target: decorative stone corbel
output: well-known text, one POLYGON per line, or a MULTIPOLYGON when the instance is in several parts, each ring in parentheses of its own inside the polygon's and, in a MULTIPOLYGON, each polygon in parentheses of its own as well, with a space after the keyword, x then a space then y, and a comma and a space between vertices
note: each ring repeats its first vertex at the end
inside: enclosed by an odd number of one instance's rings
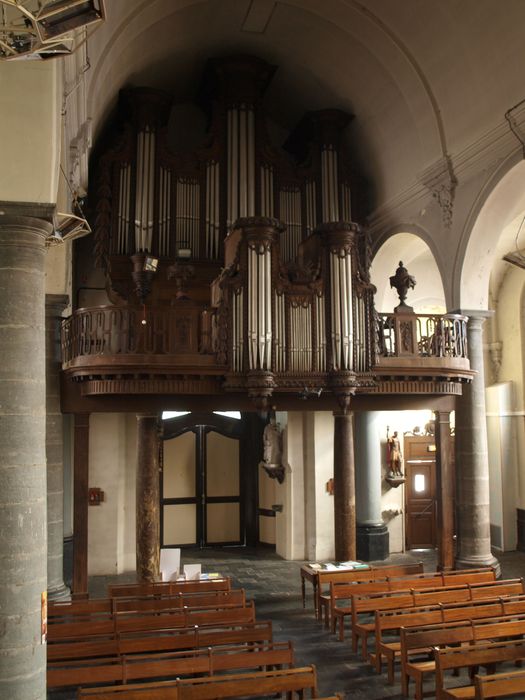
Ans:
POLYGON ((446 229, 452 227, 453 206, 457 181, 453 168, 451 158, 447 155, 436 162, 420 174, 420 180, 430 192, 441 208, 443 223, 446 229))
POLYGON ((502 347, 503 345, 501 341, 495 341, 488 344, 489 351, 492 368, 494 379, 494 383, 498 383, 502 360, 502 347))

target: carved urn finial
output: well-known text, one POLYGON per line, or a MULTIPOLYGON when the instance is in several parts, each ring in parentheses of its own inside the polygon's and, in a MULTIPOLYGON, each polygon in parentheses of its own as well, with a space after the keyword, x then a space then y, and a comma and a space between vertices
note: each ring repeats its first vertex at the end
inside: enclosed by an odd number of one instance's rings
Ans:
POLYGON ((409 312, 413 311, 413 308, 404 303, 409 289, 414 289, 416 282, 415 278, 409 274, 407 269, 403 266, 403 262, 401 260, 394 276, 390 276, 390 287, 396 288, 399 297, 400 303, 395 309, 396 312, 409 312))

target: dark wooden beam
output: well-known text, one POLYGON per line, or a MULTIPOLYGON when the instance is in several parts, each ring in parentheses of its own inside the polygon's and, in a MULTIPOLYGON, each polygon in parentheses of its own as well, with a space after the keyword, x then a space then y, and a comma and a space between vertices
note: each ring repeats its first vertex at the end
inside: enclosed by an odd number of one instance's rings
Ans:
POLYGON ((156 415, 137 415, 137 466, 136 489, 136 568, 138 581, 152 582, 159 579, 160 547, 160 507, 159 484, 159 439, 156 415))
POLYGON ((88 573, 87 569, 88 553, 88 490, 89 468, 89 414, 75 414, 74 419, 74 492, 73 527, 73 571, 72 592, 74 597, 85 597, 88 592, 88 573))
POLYGON ((335 557, 337 561, 356 560, 356 527, 355 504, 355 475, 353 425, 353 413, 334 413, 334 513, 335 557))

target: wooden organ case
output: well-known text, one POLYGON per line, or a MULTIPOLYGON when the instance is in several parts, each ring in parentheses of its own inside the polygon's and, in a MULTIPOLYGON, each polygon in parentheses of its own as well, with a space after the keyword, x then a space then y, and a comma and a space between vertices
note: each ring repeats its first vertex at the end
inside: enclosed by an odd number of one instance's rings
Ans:
POLYGON ((90 188, 96 264, 104 269, 110 306, 76 310, 63 329, 63 368, 83 384, 82 394, 133 393, 207 394, 228 391, 246 394, 263 406, 274 393, 326 388, 345 403, 358 386, 371 384, 374 355, 373 288, 369 280, 369 255, 366 235, 355 221, 363 218, 359 182, 350 170, 342 148, 342 133, 352 117, 336 109, 306 113, 280 150, 269 142, 262 98, 276 68, 255 57, 243 56, 209 60, 198 99, 208 118, 208 145, 192 153, 172 153, 167 144, 171 97, 151 89, 124 90, 120 99, 120 125, 92 168, 96 179, 90 188), (156 271, 140 268, 148 256, 159 260, 156 271))

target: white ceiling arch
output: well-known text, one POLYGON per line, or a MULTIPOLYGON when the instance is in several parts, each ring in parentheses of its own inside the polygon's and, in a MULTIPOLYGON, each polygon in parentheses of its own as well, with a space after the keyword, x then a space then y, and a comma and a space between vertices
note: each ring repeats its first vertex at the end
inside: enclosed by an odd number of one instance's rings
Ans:
POLYGON ((421 235, 411 232, 401 231, 388 237, 379 247, 372 262, 370 273, 372 282, 376 287, 375 304, 377 311, 387 313, 392 312, 399 302, 396 290, 390 287, 389 278, 394 275, 400 260, 416 281, 416 287, 408 292, 406 303, 414 308, 417 313, 443 313, 447 310, 442 279, 436 260, 426 240, 421 235))
POLYGON ((242 51, 258 55, 280 67, 268 92, 270 114, 290 129, 307 109, 339 107, 355 114, 350 140, 376 189, 376 200, 392 198, 399 183, 410 184, 416 172, 442 156, 443 148, 440 115, 428 79, 405 43, 367 7, 355 1, 286 0, 276 3, 265 31, 260 33, 243 31, 243 24, 250 0, 157 0, 151 1, 116 0, 108 22, 93 38, 90 48, 92 70, 89 75, 88 108, 97 134, 115 101, 118 91, 127 84, 146 84, 173 92, 180 100, 189 96, 196 85, 206 57, 242 51))
MULTIPOLYGON (((501 274, 498 268, 509 263, 501 263, 502 256, 513 250, 516 244, 516 236, 520 222, 525 213, 525 161, 521 160, 513 166, 514 158, 509 162, 504 164, 493 180, 486 186, 476 211, 471 217, 472 225, 466 227, 464 233, 465 249, 462 266, 455 271, 455 297, 459 296, 458 306, 467 310, 488 308, 489 300, 489 285, 491 273, 501 274)), ((525 246, 525 235, 521 234, 520 246, 525 246)))

